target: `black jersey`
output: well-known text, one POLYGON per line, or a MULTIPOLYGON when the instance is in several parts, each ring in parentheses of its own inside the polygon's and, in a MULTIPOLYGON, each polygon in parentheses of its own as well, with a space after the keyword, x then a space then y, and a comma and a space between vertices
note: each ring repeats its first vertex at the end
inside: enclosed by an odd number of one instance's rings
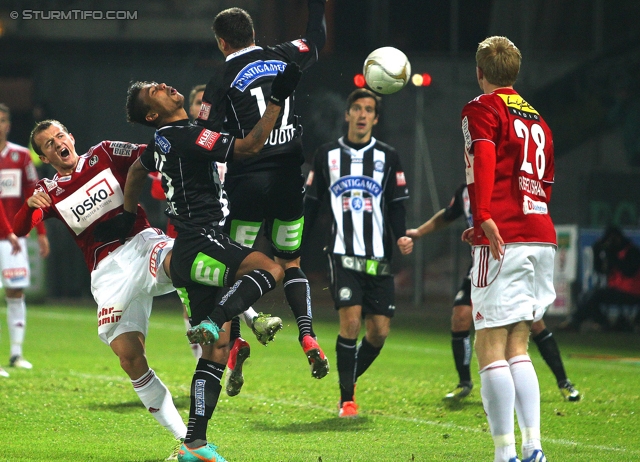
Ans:
POLYGON ((228 212, 226 196, 223 191, 219 177, 216 162, 226 162, 232 158, 235 138, 227 134, 218 133, 192 124, 186 119, 157 129, 154 138, 140 158, 141 163, 147 170, 161 172, 163 189, 167 197, 167 208, 164 213, 170 217, 178 230, 188 228, 218 226, 223 225, 228 212))
POLYGON ((453 221, 464 214, 464 216, 468 227, 473 227, 473 219, 472 217, 470 200, 468 192, 467 186, 464 182, 456 190, 449 204, 445 209, 443 216, 443 219, 448 222, 453 221))
POLYGON ((358 149, 348 146, 343 138, 319 147, 315 154, 313 166, 307 181, 307 199, 322 201, 328 195, 334 218, 331 241, 329 251, 335 254, 357 256, 380 259, 390 258, 392 254, 391 234, 387 220, 389 203, 408 199, 408 189, 399 157, 394 148, 372 137, 369 143, 358 149))
MULTIPOLYGON (((196 123, 217 132, 223 131, 239 138, 244 138, 262 117, 271 93, 271 84, 278 72, 283 72, 288 63, 296 62, 303 71, 308 68, 318 60, 318 54, 326 39, 326 32, 324 24, 324 12, 325 0, 310 0, 307 30, 304 38, 282 43, 273 47, 252 46, 228 55, 221 72, 215 74, 207 85, 203 95, 201 110, 196 123)), ((278 167, 285 163, 299 166, 304 163, 304 159, 300 135, 302 130, 295 112, 295 96, 293 95, 286 100, 275 126, 258 157, 250 159, 228 163, 228 174, 232 175, 247 171, 252 171, 278 167)))

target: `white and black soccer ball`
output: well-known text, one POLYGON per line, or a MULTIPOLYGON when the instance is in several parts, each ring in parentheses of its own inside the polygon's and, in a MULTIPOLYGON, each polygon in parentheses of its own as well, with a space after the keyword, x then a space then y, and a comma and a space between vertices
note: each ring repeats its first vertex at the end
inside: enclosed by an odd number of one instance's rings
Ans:
POLYGON ((364 63, 363 72, 367 85, 375 92, 386 95, 394 93, 400 90, 406 85, 410 78, 411 72, 411 65, 406 55, 401 51, 393 47, 382 47, 371 52, 367 57, 364 63))

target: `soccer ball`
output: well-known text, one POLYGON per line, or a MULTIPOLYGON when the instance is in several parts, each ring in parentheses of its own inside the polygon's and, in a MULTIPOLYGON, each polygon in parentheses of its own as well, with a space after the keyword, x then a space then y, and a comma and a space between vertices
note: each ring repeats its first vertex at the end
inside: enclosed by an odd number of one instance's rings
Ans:
POLYGON ((411 65, 405 54, 401 51, 393 47, 382 47, 371 52, 367 57, 364 63, 363 72, 366 82, 371 89, 378 93, 387 95, 394 93, 400 90, 406 85, 410 78, 411 70, 411 65))

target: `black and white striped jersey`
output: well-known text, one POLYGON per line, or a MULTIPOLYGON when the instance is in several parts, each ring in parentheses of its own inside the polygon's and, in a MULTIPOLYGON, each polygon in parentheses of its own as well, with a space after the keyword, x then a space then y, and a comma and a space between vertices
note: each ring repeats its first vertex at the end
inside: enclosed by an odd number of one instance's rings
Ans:
POLYGON ((334 218, 331 241, 328 249, 330 253, 380 259, 392 257, 392 238, 388 212, 390 204, 408 199, 408 188, 398 154, 394 148, 373 138, 366 145, 352 147, 342 138, 322 146, 316 151, 312 169, 307 180, 307 199, 321 201, 328 197, 334 218))

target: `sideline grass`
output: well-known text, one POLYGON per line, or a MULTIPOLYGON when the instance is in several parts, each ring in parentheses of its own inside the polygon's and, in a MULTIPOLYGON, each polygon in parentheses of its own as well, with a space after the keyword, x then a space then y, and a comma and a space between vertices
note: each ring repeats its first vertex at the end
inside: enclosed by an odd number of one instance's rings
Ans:
MULTIPOLYGON (((493 460, 493 448, 480 398, 477 367, 473 366, 476 387, 468 399, 460 403, 447 404, 441 399, 455 383, 448 332, 435 332, 428 326, 417 325, 413 329, 394 327, 382 354, 358 383, 357 398, 362 417, 354 420, 337 419, 338 389, 334 350, 337 322, 315 322, 316 332, 330 360, 333 371, 323 380, 313 380, 298 342, 296 325, 289 312, 273 310, 285 320, 285 328, 266 349, 245 333, 253 348, 245 369, 246 384, 239 396, 230 398, 223 394, 209 428, 209 436, 229 462, 274 461, 316 462, 493 460)), ((2 461, 159 461, 168 456, 174 440, 143 408, 111 350, 96 338, 94 307, 29 306, 25 356, 35 365, 32 371, 10 369, 11 378, 0 380, 2 461)), ((568 374, 585 397, 580 403, 563 402, 550 372, 533 345, 530 352, 540 377, 543 445, 550 461, 640 461, 640 406, 638 380, 640 363, 637 336, 609 336, 601 334, 590 337, 558 336, 568 374), (603 354, 637 359, 593 358, 603 354)), ((153 313, 147 346, 150 365, 173 393, 174 400, 186 422, 188 414, 189 386, 195 362, 184 336, 182 320, 178 311, 157 310, 153 313)), ((5 368, 9 350, 5 324, 6 309, 1 308, 0 321, 3 326, 0 342, 0 362, 5 368)))

